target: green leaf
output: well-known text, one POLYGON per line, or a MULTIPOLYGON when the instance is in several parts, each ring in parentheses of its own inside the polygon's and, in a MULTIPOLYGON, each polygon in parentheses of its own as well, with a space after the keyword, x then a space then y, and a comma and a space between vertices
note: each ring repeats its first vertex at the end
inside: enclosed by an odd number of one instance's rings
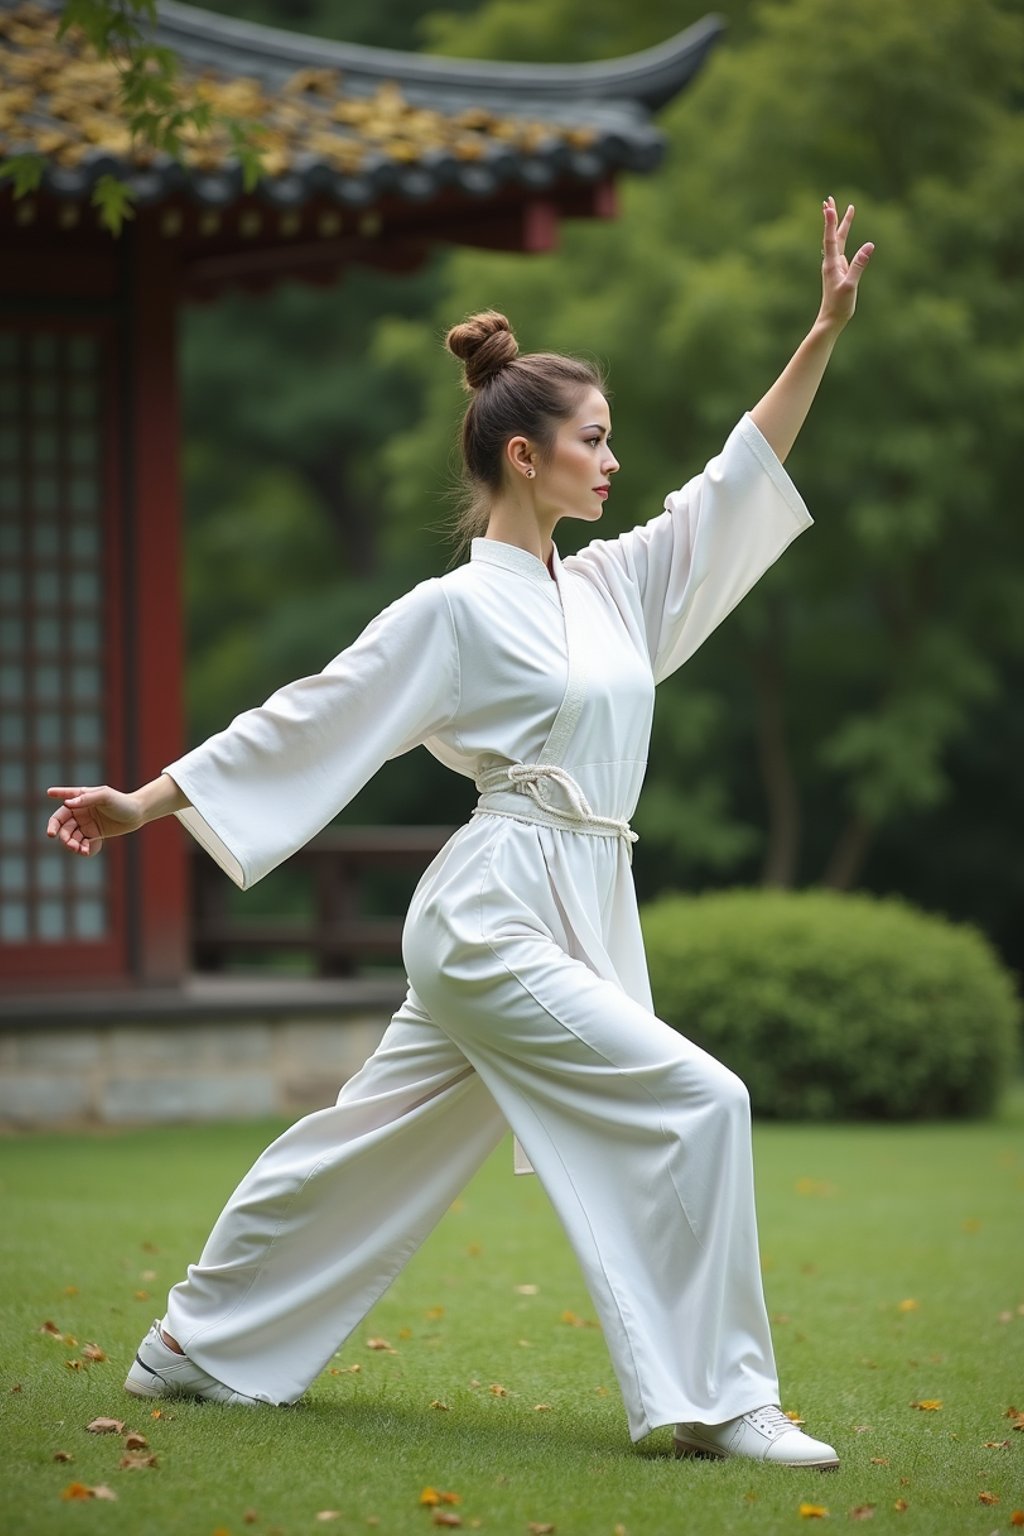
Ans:
POLYGON ((97 180, 92 193, 92 204, 100 210, 101 224, 116 236, 120 234, 124 221, 134 217, 133 201, 135 193, 128 184, 112 174, 105 174, 97 180))
POLYGON ((0 178, 14 180, 14 197, 20 198, 39 187, 46 164, 45 157, 35 153, 23 153, 14 155, 0 163, 0 178))

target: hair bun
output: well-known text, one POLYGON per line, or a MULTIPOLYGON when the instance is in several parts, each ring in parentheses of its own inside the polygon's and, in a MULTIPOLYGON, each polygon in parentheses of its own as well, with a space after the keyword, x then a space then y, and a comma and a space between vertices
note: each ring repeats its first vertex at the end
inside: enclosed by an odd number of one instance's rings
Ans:
POLYGON ((445 340, 447 349, 464 363, 466 388, 472 391, 480 389, 514 360, 518 354, 518 345, 506 317, 499 312, 488 310, 470 316, 465 321, 449 330, 445 340))

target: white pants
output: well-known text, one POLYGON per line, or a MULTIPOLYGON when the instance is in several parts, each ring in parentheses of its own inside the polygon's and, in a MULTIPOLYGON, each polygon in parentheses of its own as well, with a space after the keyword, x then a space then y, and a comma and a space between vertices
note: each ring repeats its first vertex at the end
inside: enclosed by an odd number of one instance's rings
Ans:
POLYGON ((284 1403, 298 1397, 371 1308, 511 1124, 536 1169, 574 1248, 607 1341, 634 1441, 656 1427, 683 1421, 719 1422, 780 1399, 759 1272, 747 1092, 731 1072, 584 965, 533 935, 510 938, 475 970, 472 985, 448 986, 434 963, 410 967, 416 985, 369 1062, 344 1087, 335 1106, 306 1116, 272 1144, 241 1182, 213 1229, 199 1262, 170 1293, 166 1326, 191 1358, 234 1390, 284 1403))

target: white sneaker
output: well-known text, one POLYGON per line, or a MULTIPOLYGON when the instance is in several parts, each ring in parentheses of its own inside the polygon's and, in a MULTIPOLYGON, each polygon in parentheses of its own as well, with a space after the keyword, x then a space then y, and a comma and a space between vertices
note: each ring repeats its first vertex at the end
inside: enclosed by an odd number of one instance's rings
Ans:
POLYGON ((721 1424, 711 1425, 693 1423, 677 1424, 675 1431, 675 1452, 678 1457, 732 1458, 743 1457, 776 1465, 810 1469, 833 1469, 839 1467, 839 1458, 832 1447, 805 1434, 776 1405, 767 1405, 721 1424))
POLYGON ((141 1397, 181 1396, 249 1406, 259 1406, 270 1399, 260 1399, 237 1392, 214 1378, 187 1357, 171 1349, 163 1340, 160 1321, 156 1320, 144 1338, 124 1384, 126 1392, 141 1397))

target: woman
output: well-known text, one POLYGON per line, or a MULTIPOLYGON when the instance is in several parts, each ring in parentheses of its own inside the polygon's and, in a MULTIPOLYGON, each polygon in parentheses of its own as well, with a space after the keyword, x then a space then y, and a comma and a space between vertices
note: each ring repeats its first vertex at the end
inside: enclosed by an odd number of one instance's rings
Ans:
POLYGON ((105 787, 48 791, 63 802, 47 828, 72 854, 94 856, 105 840, 173 812, 243 888, 253 883, 320 829, 387 759, 419 743, 478 784, 480 804, 419 882, 404 933, 410 991, 378 1049, 330 1108, 303 1118, 264 1153, 228 1202, 202 1253, 143 1342, 125 1387, 141 1397, 178 1393, 237 1403, 289 1403, 299 1396, 387 1287, 510 1123, 541 1178, 578 1256, 609 1345, 634 1439, 672 1423, 679 1455, 740 1456, 800 1467, 835 1467, 836 1453, 783 1416, 758 1266, 747 1092, 734 1075, 653 1015, 630 870, 633 812, 645 764, 655 684, 683 663, 811 519, 781 466, 805 418, 838 334, 851 316, 871 245, 845 259, 853 207, 840 220, 831 197, 824 205, 823 298, 816 322, 779 379, 732 433, 722 453, 648 524, 561 562, 551 536, 562 516, 597 522, 617 468, 601 377, 588 364, 543 353, 520 357, 504 317, 486 312, 448 333, 471 393, 462 439, 477 521, 471 561, 396 601, 321 674, 287 686, 131 795, 105 787))

